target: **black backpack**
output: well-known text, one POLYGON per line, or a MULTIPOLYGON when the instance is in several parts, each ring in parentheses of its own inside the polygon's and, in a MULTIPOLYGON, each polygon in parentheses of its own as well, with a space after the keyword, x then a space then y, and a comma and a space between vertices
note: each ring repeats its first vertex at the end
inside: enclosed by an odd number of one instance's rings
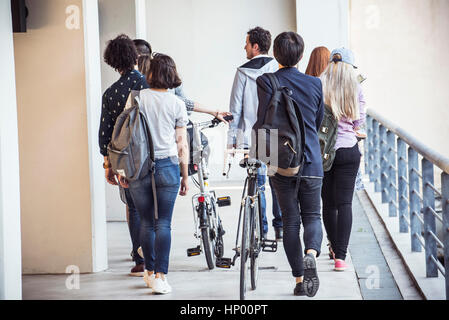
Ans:
POLYGON ((299 180, 304 163, 305 133, 303 116, 297 102, 291 97, 292 92, 289 88, 280 85, 279 81, 275 74, 271 73, 266 73, 273 89, 273 94, 263 119, 260 123, 259 127, 255 129, 256 144, 256 158, 270 165, 270 156, 273 152, 278 154, 278 159, 277 167, 284 169, 295 168, 299 167, 298 180, 299 180), (277 150, 271 150, 271 143, 272 138, 277 140, 277 150), (265 148, 265 155, 262 148, 265 148))

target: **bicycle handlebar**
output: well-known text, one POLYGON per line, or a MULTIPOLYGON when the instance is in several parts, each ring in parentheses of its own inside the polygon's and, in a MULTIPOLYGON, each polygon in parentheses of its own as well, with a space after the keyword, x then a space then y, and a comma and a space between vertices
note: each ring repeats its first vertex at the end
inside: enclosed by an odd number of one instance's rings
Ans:
POLYGON ((231 167, 232 163, 232 159, 235 155, 239 153, 244 154, 249 154, 249 150, 245 149, 237 149, 233 148, 235 149, 226 149, 224 152, 224 159, 223 176, 225 176, 228 178, 229 178, 229 174, 231 167))
MULTIPOLYGON (((221 122, 222 121, 217 118, 215 118, 213 119, 208 121, 196 123, 187 126, 188 129, 195 127, 202 128, 200 129, 209 128, 213 128, 219 125, 221 122)), ((228 115, 230 116, 225 116, 224 119, 226 121, 231 121, 234 119, 232 115, 228 115)))

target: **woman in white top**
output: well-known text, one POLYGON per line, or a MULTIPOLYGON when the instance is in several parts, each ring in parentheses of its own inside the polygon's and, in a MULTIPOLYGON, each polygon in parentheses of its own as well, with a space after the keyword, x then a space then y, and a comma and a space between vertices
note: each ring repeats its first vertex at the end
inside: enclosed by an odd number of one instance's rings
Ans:
POLYGON ((153 59, 148 74, 145 75, 151 88, 140 91, 140 109, 147 117, 154 146, 155 156, 155 179, 158 214, 158 219, 155 218, 151 174, 140 180, 129 182, 129 189, 136 208, 140 215, 141 221, 141 228, 140 235, 145 264, 144 280, 148 287, 152 288, 154 293, 163 294, 171 292, 171 288, 167 281, 167 277, 171 242, 171 223, 174 205, 179 190, 180 196, 186 196, 188 189, 188 160, 189 162, 186 128, 188 121, 187 113, 184 102, 167 90, 177 87, 181 84, 174 61, 168 56, 161 54, 156 54, 153 59), (180 172, 182 177, 180 182, 180 172))

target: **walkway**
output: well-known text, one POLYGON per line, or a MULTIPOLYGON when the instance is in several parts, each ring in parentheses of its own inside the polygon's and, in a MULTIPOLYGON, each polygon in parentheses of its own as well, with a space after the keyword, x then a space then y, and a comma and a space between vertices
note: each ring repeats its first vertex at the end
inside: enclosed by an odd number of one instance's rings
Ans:
MULTIPOLYGON (((197 245, 193 236, 193 221, 190 197, 178 198, 175 210, 173 226, 173 237, 169 280, 173 288, 173 294, 161 296, 152 295, 150 290, 145 287, 142 279, 127 276, 132 264, 130 257, 130 241, 126 223, 116 222, 108 224, 109 255, 109 269, 105 272, 81 275, 79 290, 67 290, 65 284, 67 275, 31 275, 23 277, 23 299, 130 299, 134 300, 147 299, 155 300, 160 299, 217 299, 234 300, 239 298, 239 270, 237 266, 229 270, 221 269, 207 270, 204 255, 188 258, 186 254, 186 249, 197 245)), ((333 264, 327 254, 326 241, 323 241, 323 254, 318 260, 318 270, 321 283, 319 291, 313 299, 336 300, 387 299, 402 299, 383 257, 358 199, 354 204, 354 220, 353 235, 350 247, 352 256, 348 257, 349 269, 345 272, 333 272, 333 264), (377 283, 368 279, 371 274, 370 265, 376 265, 380 273, 380 288, 367 288, 367 283, 377 283)), ((257 290, 249 293, 248 299, 261 300, 307 300, 312 298, 304 297, 296 297, 292 295, 294 284, 286 257, 281 242, 277 253, 263 253, 260 263, 261 271, 257 290)), ((225 237, 225 256, 232 256, 235 237, 241 188, 228 185, 216 188, 217 195, 230 195, 232 199, 232 207, 222 208, 221 213, 227 233, 225 237)), ((271 200, 268 196, 268 208, 271 208, 271 200)), ((269 236, 274 237, 272 227, 269 236)))

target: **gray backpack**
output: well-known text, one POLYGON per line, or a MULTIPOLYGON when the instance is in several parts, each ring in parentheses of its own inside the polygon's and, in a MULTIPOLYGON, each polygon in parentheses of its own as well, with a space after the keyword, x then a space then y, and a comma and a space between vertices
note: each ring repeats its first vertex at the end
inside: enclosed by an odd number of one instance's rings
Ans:
POLYGON ((107 148, 109 159, 113 172, 125 178, 129 181, 135 181, 141 179, 152 172, 152 184, 153 194, 155 201, 155 215, 157 220, 157 212, 156 189, 154 181, 154 150, 153 143, 147 119, 139 107, 140 100, 139 91, 132 90, 131 95, 132 107, 124 110, 118 117, 115 124, 111 140, 107 148))
POLYGON ((329 106, 325 105, 324 110, 324 116, 318 134, 320 145, 324 172, 327 172, 331 170, 334 159, 335 158, 336 150, 334 149, 337 137, 338 131, 338 122, 331 111, 329 106))

